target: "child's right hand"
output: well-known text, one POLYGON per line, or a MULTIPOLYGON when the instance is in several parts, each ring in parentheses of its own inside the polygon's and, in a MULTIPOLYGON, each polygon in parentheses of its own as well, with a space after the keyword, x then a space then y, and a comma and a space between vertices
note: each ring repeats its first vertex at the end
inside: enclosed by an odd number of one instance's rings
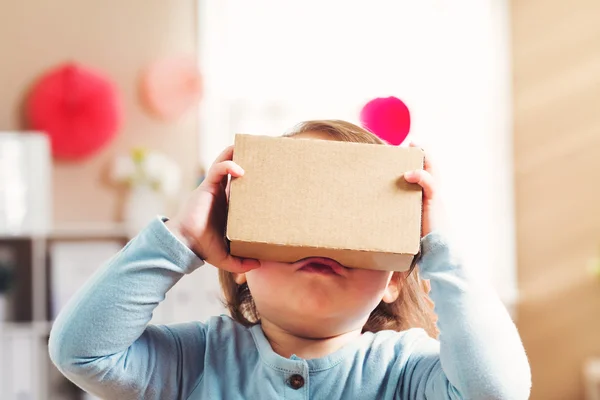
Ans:
POLYGON ((219 268, 232 272, 244 272, 260 267, 259 260, 238 258, 229 254, 224 237, 224 231, 227 213, 227 198, 226 194, 227 176, 238 177, 244 175, 244 170, 238 165, 232 161, 234 147, 230 146, 219 155, 210 168, 204 181, 196 188, 177 214, 175 218, 166 222, 167 228, 203 260, 219 268))

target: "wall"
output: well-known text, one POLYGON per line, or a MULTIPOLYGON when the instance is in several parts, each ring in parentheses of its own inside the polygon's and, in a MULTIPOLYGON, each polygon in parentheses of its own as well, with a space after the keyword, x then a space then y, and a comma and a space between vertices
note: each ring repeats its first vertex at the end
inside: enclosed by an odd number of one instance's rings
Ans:
POLYGON ((593 0, 576 0, 570 3, 559 0, 514 0, 512 4, 514 75, 515 160, 518 278, 521 302, 518 308, 518 325, 531 363, 533 375, 533 399, 583 399, 582 364, 587 356, 600 356, 600 283, 586 272, 589 261, 599 255, 600 235, 600 2, 593 0))
POLYGON ((138 145, 159 149, 177 158, 184 172, 184 183, 191 188, 197 160, 197 122, 194 112, 174 124, 158 122, 145 114, 138 101, 137 82, 140 71, 152 60, 166 56, 196 53, 196 0, 163 1, 159 0, 95 1, 66 0, 58 2, 50 0, 3 1, 0 11, 0 130, 22 130, 20 109, 26 89, 48 68, 65 61, 73 60, 102 70, 115 80, 122 92, 125 114, 124 124, 118 138, 97 156, 78 164, 55 163, 53 172, 54 206, 54 220, 57 225, 74 222, 107 222, 117 218, 121 194, 105 182, 106 169, 112 155, 138 145))

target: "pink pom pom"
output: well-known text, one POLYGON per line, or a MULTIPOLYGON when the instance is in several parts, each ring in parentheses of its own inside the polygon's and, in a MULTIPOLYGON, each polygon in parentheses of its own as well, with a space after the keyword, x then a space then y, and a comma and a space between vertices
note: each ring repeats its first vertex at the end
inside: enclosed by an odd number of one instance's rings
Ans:
POLYGON ((363 126, 382 139, 393 145, 399 145, 407 138, 410 128, 410 114, 407 106, 399 99, 395 97, 389 97, 385 98, 377 98, 370 101, 362 108, 360 115, 360 119, 363 126))
POLYGON ((30 128, 48 133, 51 142, 52 152, 55 157, 62 159, 77 160, 93 155, 112 140, 118 131, 121 120, 121 108, 117 89, 108 79, 97 72, 75 64, 64 64, 44 75, 32 90, 26 104, 26 111, 30 128))
POLYGON ((165 59, 157 61, 148 68, 142 77, 140 89, 144 103, 149 110, 156 116, 165 120, 175 120, 197 105, 202 95, 202 79, 195 58, 183 56, 181 57, 165 59))

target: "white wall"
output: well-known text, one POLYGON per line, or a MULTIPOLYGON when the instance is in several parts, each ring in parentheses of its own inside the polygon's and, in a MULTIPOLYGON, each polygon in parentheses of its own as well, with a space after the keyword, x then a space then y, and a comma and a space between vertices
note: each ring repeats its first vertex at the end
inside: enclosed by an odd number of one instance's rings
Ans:
POLYGON ((206 80, 206 91, 200 118, 201 135, 200 148, 201 159, 208 164, 223 147, 232 143, 234 133, 280 134, 301 120, 323 118, 346 119, 357 123, 360 107, 371 98, 392 95, 402 98, 412 111, 411 137, 425 147, 436 163, 446 205, 451 234, 466 260, 489 275, 502 298, 511 306, 516 297, 513 204, 509 42, 506 0, 481 0, 449 2, 443 0, 350 2, 330 1, 289 2, 258 0, 252 2, 205 0, 199 6, 200 47, 201 62, 206 80))

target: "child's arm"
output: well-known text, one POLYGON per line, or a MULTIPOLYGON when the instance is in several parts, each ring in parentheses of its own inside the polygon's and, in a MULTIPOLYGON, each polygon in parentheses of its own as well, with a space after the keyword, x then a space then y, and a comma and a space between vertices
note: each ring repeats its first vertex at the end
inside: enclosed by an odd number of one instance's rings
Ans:
POLYGON ((432 233, 424 238, 422 244, 423 256, 420 266, 422 278, 430 279, 431 287, 430 295, 435 304, 435 310, 438 316, 439 342, 428 338, 418 342, 403 374, 405 381, 400 386, 401 398, 456 399, 528 399, 531 383, 531 374, 527 358, 516 328, 506 310, 492 288, 482 280, 475 279, 473 274, 452 256, 447 245, 439 235, 432 233))
POLYGON ((409 360, 400 386, 401 398, 458 399, 528 399, 531 383, 531 374, 526 355, 516 328, 506 310, 492 288, 482 279, 476 279, 475 274, 453 257, 446 243, 440 235, 432 232, 439 229, 441 210, 429 158, 425 156, 424 170, 409 172, 404 176, 408 182, 419 184, 423 189, 422 258, 420 266, 422 278, 430 279, 431 289, 430 295, 435 304, 435 310, 438 316, 439 343, 432 339, 424 339, 417 343, 409 360))
POLYGON ((189 273, 202 264, 201 260, 170 233, 162 221, 156 219, 121 251, 94 275, 61 312, 52 329, 49 345, 51 358, 64 375, 82 388, 103 398, 118 399, 132 398, 163 399, 186 398, 202 374, 204 347, 204 327, 200 322, 169 326, 148 326, 153 311, 169 289, 185 274, 189 273))
POLYGON ((233 146, 225 150, 212 165, 205 180, 191 195, 175 218, 167 223, 169 228, 160 220, 155 220, 87 282, 61 312, 52 329, 49 346, 51 359, 67 377, 86 390, 108 399, 142 398, 147 399, 186 399, 202 375, 204 364, 204 325, 195 323, 167 326, 148 326, 153 311, 171 287, 185 274, 190 273, 204 262, 197 255, 212 265, 233 272, 244 272, 260 266, 259 261, 235 258, 228 253, 223 238, 224 220, 226 213, 226 193, 222 183, 229 173, 236 178, 245 172, 232 161, 233 146))

